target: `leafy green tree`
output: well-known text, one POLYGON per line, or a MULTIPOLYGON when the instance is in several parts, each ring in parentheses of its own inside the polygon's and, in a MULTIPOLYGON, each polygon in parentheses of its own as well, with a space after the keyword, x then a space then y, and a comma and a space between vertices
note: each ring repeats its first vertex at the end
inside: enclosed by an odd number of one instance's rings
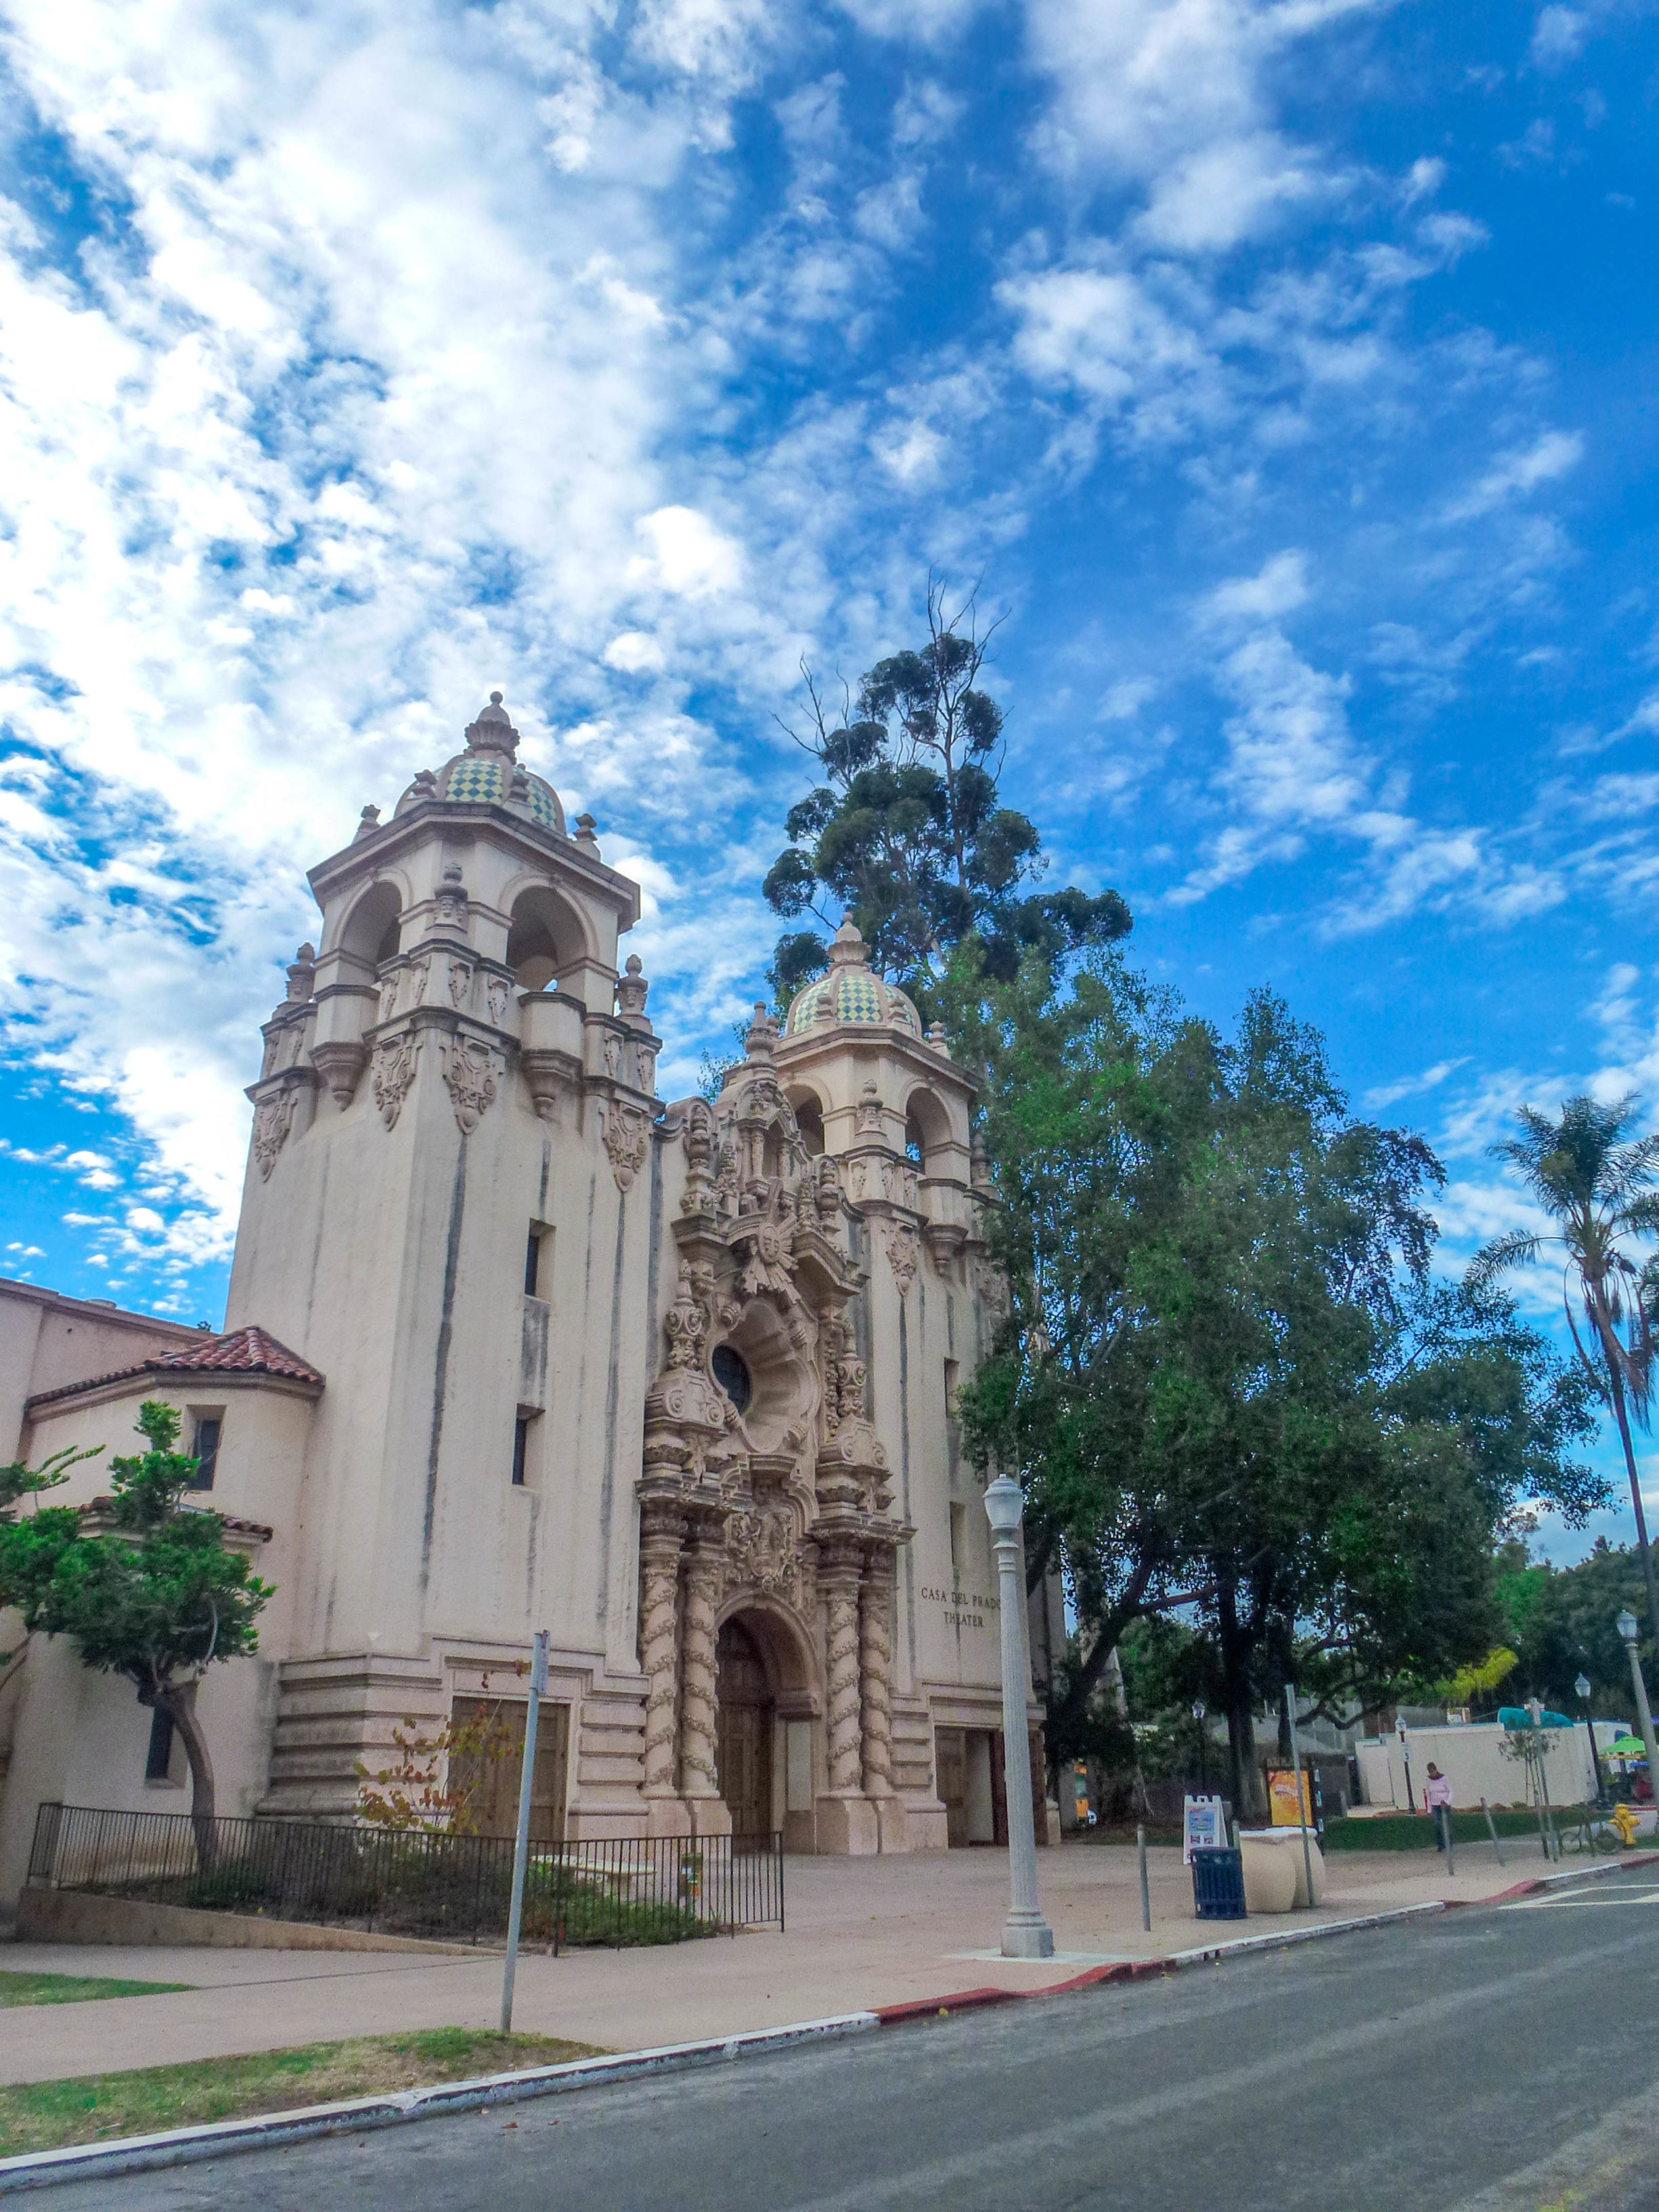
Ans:
MULTIPOLYGON (((905 986, 929 1013, 941 969, 953 948, 975 936, 989 975, 1011 980, 1024 951, 1035 947, 1052 957, 1122 937, 1132 924, 1120 894, 1030 889, 1044 867, 1035 824, 1000 801, 1004 714, 981 683, 993 629, 980 632, 973 596, 949 612, 942 584, 929 579, 926 643, 878 662, 833 714, 806 670, 806 725, 790 732, 815 761, 821 780, 787 817, 787 845, 764 878, 763 892, 775 912, 788 921, 811 915, 830 933, 848 912, 862 933, 876 970, 905 986)), ((823 935, 808 928, 780 938, 769 977, 781 1002, 828 963, 823 935)))
MULTIPOLYGON (((176 1449, 180 1418, 173 1407, 154 1401, 143 1403, 137 1425, 148 1449, 112 1460, 111 1533, 88 1536, 79 1511, 52 1507, 0 1527, 0 1603, 17 1607, 28 1631, 72 1636, 88 1667, 123 1675, 134 1683, 140 1705, 167 1713, 185 1744, 192 1781, 192 1812, 199 1862, 205 1869, 216 1862, 214 1775, 197 1707, 199 1684, 209 1667, 257 1649, 256 1619, 274 1591, 252 1573, 248 1558, 224 1544, 222 1516, 181 1500, 198 1463, 176 1449)), ((26 1477, 13 1496, 61 1479, 62 1468, 26 1477)))
POLYGON ((1000 1239, 1015 1290, 1015 1316, 960 1404, 975 1455, 1018 1470, 1026 1486, 1029 1571, 1063 1567, 1079 1622, 1078 1650, 1059 1679, 1048 1717, 1061 1754, 1085 1723, 1109 1655, 1136 1621, 1184 1612, 1210 1644, 1212 1710, 1226 1714, 1239 1802, 1256 1802, 1253 1711, 1292 1679, 1328 1704, 1377 1701, 1402 1674, 1437 1674, 1486 1653, 1497 1638, 1490 1557, 1494 1534, 1528 1495, 1580 1510, 1596 1486, 1566 1455, 1585 1424, 1576 1386, 1504 1300, 1436 1287, 1427 1273, 1435 1228, 1423 1202, 1441 1171, 1419 1139, 1349 1119, 1318 1036, 1267 994, 1251 999, 1231 1038, 1191 1018, 1110 956, 1091 957, 1067 985, 1031 958, 1009 989, 993 992, 974 1042, 986 1068, 986 1145, 1004 1206, 1000 1239))
POLYGON ((1632 1419, 1648 1427, 1651 1414, 1654 1372, 1653 1309, 1659 1301, 1659 1263, 1638 1264, 1629 1244, 1659 1236, 1659 1132, 1631 1139, 1639 1116, 1634 1094, 1604 1105, 1583 1094, 1568 1099, 1556 1121, 1529 1105, 1519 1110, 1519 1133, 1492 1146, 1492 1153, 1516 1169, 1532 1198, 1556 1224, 1550 1236, 1516 1231, 1492 1241, 1479 1255, 1473 1271, 1480 1279, 1494 1279, 1512 1267, 1537 1261, 1548 1243, 1564 1253, 1563 1300, 1570 1331, 1584 1373, 1615 1419, 1628 1477, 1650 1630, 1659 1644, 1659 1584, 1650 1552, 1632 1432, 1632 1419))
MULTIPOLYGON (((1534 1696, 1557 1710, 1577 1715, 1580 1710, 1574 1685, 1581 1674, 1592 1682, 1592 1708, 1603 1717, 1624 1717, 1634 1724, 1628 1658, 1614 1623, 1626 1607, 1639 1613, 1644 1591, 1640 1559, 1633 1547, 1613 1547, 1600 1539, 1584 1559, 1564 1569, 1530 1560, 1520 1542, 1500 1554, 1497 1592, 1517 1663, 1504 1686, 1503 1702, 1518 1705, 1534 1696)), ((1647 1636, 1638 1644, 1638 1655, 1651 1680, 1656 1646, 1647 1636)))

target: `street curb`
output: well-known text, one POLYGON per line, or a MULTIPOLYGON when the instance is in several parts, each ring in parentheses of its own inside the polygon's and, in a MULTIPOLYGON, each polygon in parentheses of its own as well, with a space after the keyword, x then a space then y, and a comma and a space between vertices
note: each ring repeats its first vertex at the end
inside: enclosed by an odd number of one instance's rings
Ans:
POLYGON ((240 2152, 279 2147, 330 2134, 360 2132, 442 2114, 482 2109, 642 2076, 685 2070, 801 2043, 840 2038, 878 2026, 875 2012, 860 2011, 812 2021, 343 2101, 278 2113, 0 2160, 0 2195, 82 2179, 98 2180, 128 2173, 173 2167, 240 2152))
POLYGON ((99 2179, 199 2162, 222 2155, 282 2146, 328 2135, 356 2132, 720 2063, 762 2052, 957 2013, 1166 1975, 1198 1966, 1469 1907, 1494 1905, 1562 1885, 1659 1863, 1659 1850, 1525 1881, 1480 1899, 1432 1900, 1311 1927, 1234 1939, 1147 1960, 1114 1962, 1033 1990, 985 1985, 925 2000, 910 2000, 801 2023, 262 2116, 0 2160, 0 2196, 81 2179, 99 2179))
POLYGON ((1555 1887, 1659 1863, 1659 1850, 1627 1856, 1522 1881, 1484 1898, 1431 1900, 1314 1926, 1229 1940, 1146 1960, 1119 1961, 1091 1968, 1065 1980, 1020 1990, 990 1984, 929 1999, 909 2000, 873 2008, 877 2019, 884 2027, 1008 2002, 1057 1996, 1103 1984, 1130 1983, 1236 1956, 1284 1948, 1453 1911, 1492 1906, 1555 1887))

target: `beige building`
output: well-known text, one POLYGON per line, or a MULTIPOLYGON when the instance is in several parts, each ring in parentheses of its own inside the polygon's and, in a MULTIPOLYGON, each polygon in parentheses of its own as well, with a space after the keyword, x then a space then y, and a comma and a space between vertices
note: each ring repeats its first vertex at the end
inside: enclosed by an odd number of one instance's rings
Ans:
MULTIPOLYGON (((225 1813, 345 1817, 404 1718, 432 1727, 479 1698, 513 1699, 533 1632, 551 1632, 550 1714, 536 1787, 549 1826, 565 1834, 782 1830, 789 1849, 873 1853, 994 1839, 1000 1816, 999 1619, 981 1489, 958 1451, 951 1395, 988 1347, 1006 1292, 985 1249, 985 1192, 969 1141, 970 1085, 905 996, 874 975, 850 925, 780 1027, 760 1009, 717 1097, 662 1103, 641 963, 617 952, 640 908, 635 884, 604 864, 590 817, 568 829, 557 795, 517 762, 517 734, 495 694, 453 761, 416 775, 386 822, 368 807, 352 842, 311 872, 322 924, 266 1025, 224 1334, 0 1285, 0 1419, 33 1462, 68 1444, 126 1450, 144 1397, 176 1403, 221 1510, 278 1593, 261 1621, 259 1656, 212 1668, 200 1699, 225 1813)), ((0 1904, 16 1892, 40 1802, 153 1808, 184 1786, 184 1762, 121 1683, 89 1674, 62 1645, 0 1626, 0 1904)), ((108 1479, 99 1461, 79 1466, 63 1499, 91 1504, 108 1479)), ((1040 1656, 1064 1632, 1052 1591, 1032 1611, 1040 1656)))

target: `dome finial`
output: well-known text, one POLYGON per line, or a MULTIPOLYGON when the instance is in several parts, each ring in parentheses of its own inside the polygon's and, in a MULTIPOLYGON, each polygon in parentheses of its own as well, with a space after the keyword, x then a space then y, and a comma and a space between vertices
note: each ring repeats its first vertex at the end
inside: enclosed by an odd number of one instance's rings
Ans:
POLYGON ((502 706, 502 692, 495 690, 489 696, 489 702, 465 731, 468 751, 499 754, 510 758, 515 756, 520 736, 502 706))

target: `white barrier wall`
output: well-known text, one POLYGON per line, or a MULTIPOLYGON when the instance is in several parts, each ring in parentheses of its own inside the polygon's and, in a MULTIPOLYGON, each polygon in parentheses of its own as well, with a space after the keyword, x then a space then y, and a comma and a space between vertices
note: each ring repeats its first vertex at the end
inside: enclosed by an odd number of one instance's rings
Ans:
MULTIPOLYGON (((1494 1723, 1407 1729, 1406 1741, 1410 1768, 1409 1797, 1398 1734, 1362 1741, 1355 1747, 1363 1802, 1367 1805, 1424 1809, 1423 1790, 1430 1761, 1435 1762, 1451 1782, 1454 1806, 1477 1809, 1482 1798, 1493 1806, 1526 1801, 1528 1786, 1525 1762, 1504 1754, 1509 1733, 1494 1723)), ((1550 1801, 1558 1804, 1577 1802, 1595 1795, 1587 1729, 1581 1723, 1571 1728, 1545 1730, 1545 1776, 1550 1801)), ((1605 1756, 1606 1746, 1631 1730, 1625 1722, 1595 1723, 1597 1745, 1605 1756)))

